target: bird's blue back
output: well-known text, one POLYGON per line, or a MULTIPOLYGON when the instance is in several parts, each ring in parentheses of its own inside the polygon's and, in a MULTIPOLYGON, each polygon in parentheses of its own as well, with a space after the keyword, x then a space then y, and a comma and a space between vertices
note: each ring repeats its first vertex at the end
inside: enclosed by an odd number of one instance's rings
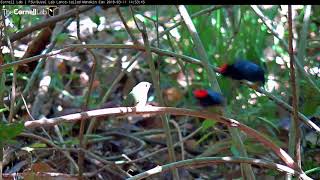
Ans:
POLYGON ((264 83, 264 72, 262 68, 255 64, 249 61, 241 60, 239 60, 233 64, 234 70, 238 72, 238 73, 242 75, 243 76, 238 78, 240 79, 246 79, 250 81, 263 81, 264 83))
POLYGON ((208 94, 209 97, 205 98, 200 100, 200 104, 205 107, 209 106, 222 105, 224 103, 224 99, 222 95, 222 94, 215 92, 211 90, 207 90, 208 94))

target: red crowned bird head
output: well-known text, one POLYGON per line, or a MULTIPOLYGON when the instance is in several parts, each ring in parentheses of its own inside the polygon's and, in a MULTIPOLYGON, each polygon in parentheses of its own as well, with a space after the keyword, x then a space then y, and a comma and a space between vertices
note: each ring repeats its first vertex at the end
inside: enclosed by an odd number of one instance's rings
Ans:
POLYGON ((223 106, 225 102, 225 100, 222 94, 211 90, 209 89, 196 89, 198 90, 194 90, 193 93, 194 97, 196 98, 198 102, 202 107, 219 106, 223 106))
POLYGON ((208 91, 204 89, 197 89, 199 90, 194 90, 193 93, 196 98, 203 98, 208 96, 208 91))
POLYGON ((228 68, 229 65, 227 64, 223 64, 219 69, 218 67, 218 72, 222 74, 226 72, 228 68))

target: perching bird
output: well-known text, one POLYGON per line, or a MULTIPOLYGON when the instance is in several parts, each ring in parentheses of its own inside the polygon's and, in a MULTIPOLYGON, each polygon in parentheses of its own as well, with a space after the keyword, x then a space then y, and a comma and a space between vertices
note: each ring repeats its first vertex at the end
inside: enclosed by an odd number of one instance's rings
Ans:
POLYGON ((204 107, 216 106, 220 106, 224 105, 225 101, 224 97, 220 93, 212 91, 213 90, 205 89, 197 89, 199 90, 194 90, 193 93, 194 97, 198 100, 199 104, 204 107))
POLYGON ((123 102, 122 105, 126 107, 131 107, 135 106, 137 107, 141 107, 146 105, 148 97, 148 92, 151 86, 151 83, 147 82, 141 82, 135 86, 128 95, 123 102))
POLYGON ((247 80, 253 82, 261 82, 263 85, 265 82, 264 71, 261 67, 254 63, 249 61, 243 60, 238 60, 233 64, 229 64, 231 65, 226 64, 222 65, 219 69, 218 72, 222 74, 224 76, 230 77, 230 78, 238 80, 247 80))

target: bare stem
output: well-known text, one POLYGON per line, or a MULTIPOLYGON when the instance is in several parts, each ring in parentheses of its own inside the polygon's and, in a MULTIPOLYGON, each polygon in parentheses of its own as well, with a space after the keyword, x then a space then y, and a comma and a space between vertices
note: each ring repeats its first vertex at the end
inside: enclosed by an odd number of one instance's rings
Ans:
MULTIPOLYGON (((88 86, 88 90, 86 92, 85 97, 85 101, 82 107, 82 111, 84 111, 88 110, 89 102, 90 104, 91 93, 93 88, 93 84, 95 77, 96 70, 97 60, 96 56, 91 49, 86 49, 86 50, 92 57, 92 64, 88 86)), ((86 142, 87 142, 84 136, 86 120, 82 119, 80 124, 79 135, 79 144, 82 149, 86 149, 86 142)), ((84 152, 80 150, 79 149, 78 156, 79 174, 79 178, 82 179, 83 179, 84 162, 84 152)), ((79 41, 83 43, 81 44, 85 44, 85 41, 81 38, 80 31, 80 21, 79 12, 75 15, 77 15, 77 36, 79 41)), ((79 11, 78 7, 77 10, 79 11)))
MULTIPOLYGON (((155 68, 154 62, 152 56, 150 45, 145 25, 143 23, 143 30, 141 30, 142 35, 147 55, 147 60, 150 68, 152 80, 155 87, 157 97, 161 105, 164 106, 164 101, 161 93, 160 86, 160 80, 156 73, 157 72, 155 68)), ((172 138, 168 117, 166 115, 162 115, 161 117, 165 132, 166 136, 167 143, 169 156, 169 161, 171 162, 175 162, 176 160, 174 148, 172 138)), ((177 169, 173 168, 172 172, 174 179, 179 180, 179 175, 177 169)))
MULTIPOLYGON (((271 23, 271 20, 263 14, 263 13, 259 8, 257 5, 252 5, 251 7, 254 11, 259 17, 262 21, 276 38, 279 39, 279 40, 285 48, 286 49, 288 50, 289 48, 287 42, 283 39, 281 39, 279 35, 273 27, 271 23)), ((300 61, 304 61, 302 60, 297 60, 299 59, 295 56, 293 56, 296 64, 297 69, 301 72, 306 79, 312 86, 317 91, 318 95, 320 93, 320 89, 313 80, 307 73, 304 69, 302 65, 301 66, 300 61)))
POLYGON ((288 5, 288 19, 289 27, 288 25, 289 37, 289 44, 288 42, 289 47, 288 52, 289 52, 290 60, 290 81, 292 93, 292 107, 293 109, 291 121, 291 125, 289 133, 289 153, 296 161, 300 168, 301 168, 301 160, 300 143, 301 138, 300 131, 299 126, 300 128, 300 123, 298 117, 298 102, 297 91, 295 75, 294 55, 292 41, 293 41, 292 24, 292 9, 291 5, 288 5))

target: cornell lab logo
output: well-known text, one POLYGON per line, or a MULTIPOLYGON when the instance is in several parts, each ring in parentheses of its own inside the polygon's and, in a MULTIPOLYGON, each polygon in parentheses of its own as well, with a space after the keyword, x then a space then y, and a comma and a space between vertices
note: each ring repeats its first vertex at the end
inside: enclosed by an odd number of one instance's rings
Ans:
POLYGON ((54 16, 56 14, 54 13, 55 11, 58 7, 56 6, 50 6, 46 8, 48 10, 48 14, 51 16, 54 16))

